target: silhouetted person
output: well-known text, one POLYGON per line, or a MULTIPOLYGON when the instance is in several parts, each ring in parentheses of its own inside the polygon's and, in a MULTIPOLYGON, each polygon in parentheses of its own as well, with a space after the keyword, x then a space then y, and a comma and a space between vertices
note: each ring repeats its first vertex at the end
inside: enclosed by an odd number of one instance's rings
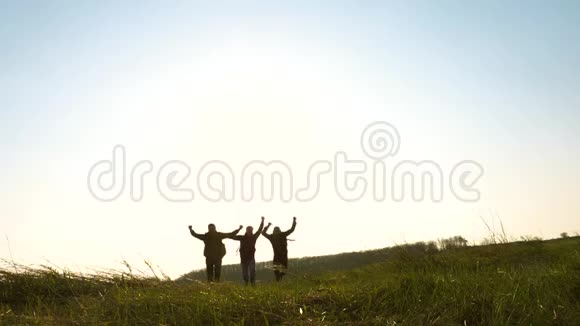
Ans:
POLYGON ((253 285, 255 285, 255 246, 256 242, 262 231, 264 226, 264 217, 262 217, 261 222, 257 231, 254 235, 252 226, 247 226, 245 235, 237 235, 232 239, 240 241, 240 249, 239 249, 241 261, 242 272, 243 280, 247 286, 249 281, 253 285))
POLYGON ((230 233, 225 233, 217 232, 214 224, 208 224, 208 232, 204 234, 196 234, 191 225, 188 227, 192 236, 203 241, 205 245, 204 250, 204 255, 206 258, 206 264, 207 278, 209 282, 219 282, 220 280, 222 259, 226 253, 226 248, 222 241, 224 238, 233 238, 243 227, 242 225, 236 230, 230 233))
POLYGON ((271 225, 271 223, 268 224, 262 233, 271 243, 273 248, 274 254, 273 262, 276 281, 281 281, 283 276, 284 276, 288 266, 287 236, 294 232, 296 225, 296 217, 294 217, 292 227, 288 230, 282 233, 279 227, 275 227, 273 232, 271 235, 267 234, 268 229, 271 225))

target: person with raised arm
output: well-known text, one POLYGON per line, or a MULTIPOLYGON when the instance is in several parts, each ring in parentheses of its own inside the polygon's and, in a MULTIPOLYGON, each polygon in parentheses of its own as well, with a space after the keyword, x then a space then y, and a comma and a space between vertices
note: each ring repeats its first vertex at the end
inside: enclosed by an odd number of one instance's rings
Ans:
POLYGON ((256 233, 253 233, 253 226, 247 226, 245 235, 238 235, 233 238, 235 240, 240 241, 240 247, 239 251, 241 260, 242 276, 244 281, 246 285, 250 284, 255 286, 255 248, 256 242, 262 231, 264 226, 264 222, 265 218, 261 216, 261 222, 258 229, 256 233))
POLYGON ((204 255, 206 258, 206 269, 208 282, 220 282, 222 258, 226 255, 226 248, 222 241, 224 238, 234 238, 243 227, 241 224, 238 229, 237 229, 229 233, 218 232, 214 224, 208 224, 208 232, 204 234, 199 234, 194 231, 191 225, 188 226, 190 232, 192 236, 204 242, 204 255))
POLYGON ((272 234, 268 234, 267 232, 272 223, 269 223, 261 233, 271 242, 273 248, 274 254, 273 260, 274 270, 276 281, 281 281, 286 272, 288 265, 287 236, 294 232, 297 223, 296 221, 296 217, 294 217, 292 226, 288 231, 282 232, 279 227, 275 227, 272 234))

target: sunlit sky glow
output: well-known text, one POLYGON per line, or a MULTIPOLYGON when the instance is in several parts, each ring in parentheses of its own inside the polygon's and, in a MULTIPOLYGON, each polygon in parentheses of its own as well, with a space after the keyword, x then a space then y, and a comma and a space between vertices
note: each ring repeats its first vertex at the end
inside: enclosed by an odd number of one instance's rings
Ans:
MULTIPOLYGON (((0 6, 0 234, 6 238, 0 248, 0 257, 38 265, 48 261, 74 269, 119 267, 123 258, 140 267, 145 257, 174 277, 203 266, 202 243, 192 238, 186 228, 190 223, 200 233, 213 221, 223 232, 235 229, 240 224, 257 226, 262 215, 283 228, 290 227, 292 215, 299 218, 289 257, 309 256, 370 249, 461 234, 470 241, 479 241, 488 234, 481 217, 498 225, 498 215, 508 234, 556 237, 561 232, 580 232, 577 186, 580 182, 580 7, 577 1, 486 1, 468 3, 460 1, 404 1, 256 3, 221 3, 117 1, 4 1, 0 6), (228 162, 237 172, 250 160, 283 160, 293 167, 302 186, 309 164, 318 159, 331 160, 335 152, 344 151, 354 159, 367 159, 359 147, 359 135, 367 124, 380 119, 394 124, 401 134, 401 151, 386 163, 391 166, 401 160, 435 160, 447 171, 459 160, 472 159, 484 165, 485 173, 479 184, 482 197, 478 203, 463 203, 446 194, 443 203, 374 202, 369 198, 350 204, 335 197, 330 179, 323 180, 320 198, 308 203, 254 202, 212 203, 200 199, 190 203, 169 203, 159 196, 149 181, 143 202, 135 203, 126 195, 109 204, 92 199, 86 187, 87 172, 94 162, 109 158, 116 143, 126 146, 129 164, 150 159, 156 167, 172 159, 190 163, 194 174, 205 162, 218 159, 228 162)), ((269 242, 258 240, 257 261, 272 259, 269 242)), ((230 240, 225 263, 237 263, 236 243, 230 240)), ((194 177, 187 184, 195 187, 194 177)))

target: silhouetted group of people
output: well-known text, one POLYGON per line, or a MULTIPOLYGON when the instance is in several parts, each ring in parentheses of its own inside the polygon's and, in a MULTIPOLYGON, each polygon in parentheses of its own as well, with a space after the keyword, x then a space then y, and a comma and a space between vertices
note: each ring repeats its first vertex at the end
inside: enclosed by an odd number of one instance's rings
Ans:
POLYGON ((189 229, 192 236, 204 242, 204 255, 206 259, 206 266, 207 278, 209 282, 220 282, 222 260, 226 253, 226 248, 222 241, 224 239, 231 239, 240 241, 240 247, 239 249, 243 279, 246 285, 250 284, 255 285, 255 246, 257 240, 261 234, 268 239, 272 246, 274 254, 273 261, 273 267, 276 281, 281 281, 288 267, 288 261, 287 238, 295 229, 297 223, 295 216, 293 219, 292 227, 283 233, 279 227, 274 228, 273 233, 269 234, 267 233, 272 223, 269 223, 264 229, 264 217, 262 217, 258 230, 254 234, 252 226, 248 226, 244 235, 237 235, 243 227, 241 224, 238 229, 228 233, 218 232, 214 224, 208 224, 208 233, 202 234, 196 233, 190 224, 189 229))

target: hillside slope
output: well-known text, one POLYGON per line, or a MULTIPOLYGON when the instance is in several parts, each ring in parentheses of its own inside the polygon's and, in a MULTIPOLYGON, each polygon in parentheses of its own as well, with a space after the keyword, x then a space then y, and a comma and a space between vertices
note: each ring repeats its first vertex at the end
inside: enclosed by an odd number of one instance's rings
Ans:
MULTIPOLYGON (((342 271, 356 268, 373 263, 384 261, 392 255, 392 248, 383 248, 383 249, 330 255, 289 259, 289 268, 288 277, 320 274, 329 271, 342 271)), ((274 280, 272 269, 272 261, 268 262, 260 262, 256 263, 256 274, 258 282, 269 282, 274 280)), ((239 264, 222 265, 222 280, 232 282, 242 282, 241 277, 241 268, 239 264)), ((199 269, 191 272, 180 277, 175 281, 190 281, 195 280, 202 281, 206 280, 206 274, 205 269, 199 269)))
MULTIPOLYGON (((575 325, 580 319, 580 237, 547 241, 536 241, 453 249, 436 252, 426 251, 422 244, 388 249, 388 259, 353 269, 304 275, 279 283, 265 283, 252 288, 230 283, 210 284, 196 281, 184 282, 140 278, 130 274, 112 274, 87 277, 53 270, 5 269, 0 271, 0 324, 143 324, 147 325, 266 324, 331 324, 398 325, 575 325)), ((327 266, 329 257, 308 260, 312 266, 327 266)))

